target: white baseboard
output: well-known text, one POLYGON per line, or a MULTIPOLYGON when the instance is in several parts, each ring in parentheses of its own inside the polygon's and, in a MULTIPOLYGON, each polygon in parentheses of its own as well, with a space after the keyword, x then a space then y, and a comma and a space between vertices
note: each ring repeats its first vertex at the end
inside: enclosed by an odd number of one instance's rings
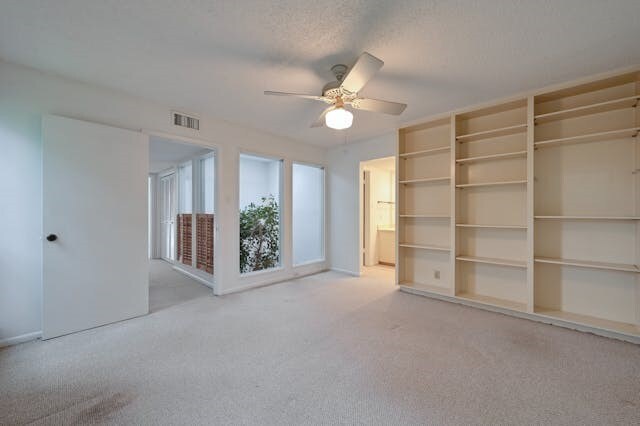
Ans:
POLYGON ((360 275, 360 274, 355 272, 339 268, 333 268, 333 267, 329 269, 332 271, 337 272, 345 274, 352 276, 359 277, 360 275))
POLYGON ((213 289, 213 283, 186 269, 181 267, 178 265, 172 265, 172 269, 185 275, 203 284, 208 287, 213 289))
POLYGON ((298 274, 291 276, 282 277, 267 279, 262 281, 254 282, 232 288, 226 289, 221 291, 218 295, 222 296, 241 292, 258 288, 268 286, 298 279, 322 273, 327 271, 329 269, 321 268, 317 270, 311 270, 307 272, 298 274))
POLYGON ((10 346, 26 342, 37 339, 41 337, 42 333, 40 330, 35 332, 29 333, 0 340, 0 348, 3 347, 10 346))

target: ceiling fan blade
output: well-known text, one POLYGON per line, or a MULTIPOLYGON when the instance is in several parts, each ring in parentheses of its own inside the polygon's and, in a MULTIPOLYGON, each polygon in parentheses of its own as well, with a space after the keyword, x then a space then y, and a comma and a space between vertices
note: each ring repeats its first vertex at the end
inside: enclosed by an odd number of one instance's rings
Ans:
POLYGON ((355 109, 389 114, 396 115, 400 115, 404 111, 407 106, 406 104, 398 103, 394 102, 371 99, 358 98, 351 101, 351 106, 355 109))
POLYGON ((342 81, 341 88, 350 93, 356 93, 361 90, 380 68, 384 65, 383 61, 364 51, 359 57, 355 64, 351 68, 342 81))
POLYGON ((323 127, 325 124, 325 117, 328 112, 335 108, 334 106, 329 106, 331 107, 326 108, 316 120, 310 127, 312 128, 323 127))
POLYGON ((322 96, 308 95, 304 94, 288 93, 284 92, 268 91, 264 91, 265 96, 266 95, 281 96, 286 96, 295 97, 321 101, 326 102, 330 101, 326 98, 322 96))

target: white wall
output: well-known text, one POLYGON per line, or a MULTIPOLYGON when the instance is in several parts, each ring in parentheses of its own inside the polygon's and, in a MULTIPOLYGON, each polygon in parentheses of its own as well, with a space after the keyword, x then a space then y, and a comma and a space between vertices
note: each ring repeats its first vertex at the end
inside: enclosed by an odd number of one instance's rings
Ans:
POLYGON ((42 185, 40 129, 40 115, 8 107, 5 103, 4 91, 7 86, 4 81, 4 70, 0 67, 0 148, 2 163, 0 170, 0 239, 0 343, 12 343, 12 339, 22 335, 26 339, 41 330, 41 266, 42 262, 41 237, 42 211, 41 191, 42 185))
POLYGON ((41 330, 41 272, 42 228, 41 140, 40 127, 42 114, 56 114, 131 129, 146 129, 158 133, 200 139, 204 145, 218 150, 218 224, 216 262, 217 293, 221 294, 278 281, 324 269, 326 265, 321 263, 294 269, 291 262, 291 198, 286 196, 283 208, 283 269, 240 278, 238 251, 238 159, 240 151, 276 156, 285 159, 284 194, 291 194, 291 161, 325 163, 325 150, 295 141, 235 125, 224 121, 201 117, 201 132, 171 126, 170 111, 175 108, 189 110, 188 106, 179 105, 165 106, 108 89, 85 84, 0 61, 0 149, 4 166, 0 170, 0 229, 2 237, 0 241, 0 345, 27 339, 41 330))
POLYGON ((329 218, 329 248, 330 264, 333 269, 359 275, 359 239, 360 234, 359 209, 359 169, 361 161, 387 157, 395 155, 397 134, 391 133, 362 142, 337 147, 330 149, 327 154, 328 170, 328 191, 330 195, 329 218))

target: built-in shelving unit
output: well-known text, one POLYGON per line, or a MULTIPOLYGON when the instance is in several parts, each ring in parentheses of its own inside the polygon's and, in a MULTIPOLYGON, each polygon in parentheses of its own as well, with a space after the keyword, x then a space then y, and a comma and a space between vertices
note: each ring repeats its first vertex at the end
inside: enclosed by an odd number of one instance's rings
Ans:
POLYGON ((527 227, 526 222, 526 198, 528 182, 526 165, 528 153, 527 146, 527 98, 460 113, 454 115, 456 148, 455 154, 456 210, 455 292, 456 296, 468 301, 517 310, 526 310, 526 260, 527 227))
POLYGON ((502 103, 455 112, 444 118, 400 130, 398 147, 399 203, 397 277, 402 290, 499 311, 559 325, 585 330, 640 343, 640 137, 640 70, 576 84, 560 86, 502 103))
POLYGON ((447 117, 422 125, 403 129, 399 132, 398 161, 398 178, 397 195, 399 204, 397 226, 398 249, 397 256, 397 278, 403 289, 413 291, 427 291, 432 294, 453 295, 450 260, 451 256, 451 227, 452 219, 450 201, 453 184, 450 171, 452 143, 450 133, 451 119, 447 117))
POLYGON ((640 325, 640 282, 639 278, 640 231, 638 219, 640 215, 640 184, 637 171, 640 161, 637 139, 640 123, 637 105, 640 98, 640 75, 635 72, 534 96, 535 131, 534 135, 535 159, 534 304, 536 313, 563 320, 625 333, 640 325))

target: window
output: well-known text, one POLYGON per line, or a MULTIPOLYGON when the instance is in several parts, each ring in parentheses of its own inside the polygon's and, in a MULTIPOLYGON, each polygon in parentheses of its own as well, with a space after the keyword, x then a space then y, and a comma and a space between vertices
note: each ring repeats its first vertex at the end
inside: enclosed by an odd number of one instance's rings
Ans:
POLYGON ((179 168, 179 213, 192 213, 192 164, 190 160, 189 162, 182 164, 179 168))
POLYGON ((209 154, 200 160, 201 182, 201 213, 214 214, 214 158, 213 154, 209 154))
POLYGON ((199 195, 197 204, 195 217, 196 223, 195 235, 196 261, 195 267, 198 269, 213 275, 214 265, 214 194, 214 156, 212 152, 198 158, 195 162, 197 180, 196 191, 199 195))
POLYGON ((293 229, 292 233, 293 239, 293 264, 296 265, 324 260, 324 169, 320 167, 293 163, 292 169, 292 219, 293 229))
POLYGON ((281 263, 281 203, 282 161, 250 155, 242 154, 240 158, 239 183, 240 237, 240 272, 245 273, 278 267, 281 263))
POLYGON ((192 225, 193 219, 192 215, 193 207, 193 170, 192 162, 190 161, 181 165, 178 169, 178 181, 179 191, 178 189, 179 208, 177 214, 177 260, 186 265, 192 266, 193 262, 193 255, 192 257, 193 248, 192 244, 193 240, 193 229, 192 225))

